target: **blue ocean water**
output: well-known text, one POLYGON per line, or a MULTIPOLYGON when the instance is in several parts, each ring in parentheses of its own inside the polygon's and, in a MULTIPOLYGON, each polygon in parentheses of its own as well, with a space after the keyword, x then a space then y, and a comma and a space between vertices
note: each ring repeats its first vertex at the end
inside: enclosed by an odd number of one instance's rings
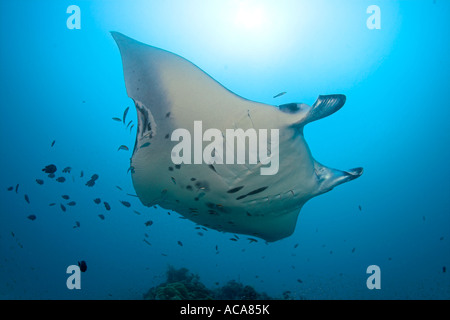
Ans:
POLYGON ((450 199, 449 104, 446 96, 450 88, 449 29, 450 2, 439 0, 389 1, 385 0, 253 1, 22 1, 0 1, 1 124, 0 245, 0 299, 141 299, 146 291, 164 281, 168 265, 187 268, 211 288, 234 279, 280 299, 287 290, 293 299, 450 299, 450 199), (248 99, 274 105, 295 102, 313 104, 319 94, 346 94, 347 104, 336 114, 305 126, 304 135, 315 159, 328 166, 343 169, 364 166, 364 175, 308 202, 301 211, 294 235, 273 243, 228 240, 234 235, 210 230, 199 235, 194 223, 164 209, 144 207, 134 193, 128 169, 136 131, 114 120, 130 105, 127 118, 136 124, 136 112, 125 90, 120 53, 109 31, 119 31, 135 39, 178 54, 195 63, 230 90, 248 99), (81 290, 68 290, 66 268, 84 260, 89 268, 82 275, 81 290), (366 284, 370 264, 380 266, 381 289, 369 290, 366 284), (369 29, 367 8, 373 4, 380 8, 380 29, 369 29), (68 29, 69 5, 80 7, 80 29, 68 29), (41 169, 54 163, 66 181, 61 183, 47 177, 41 169), (112 205, 110 211, 92 201, 98 197, 112 205), (84 185, 94 173, 100 175, 94 187, 84 185), (131 151, 118 150, 119 145, 127 145, 131 151), (71 167, 71 173, 61 173, 64 167, 71 167), (132 203, 128 209, 120 201, 132 203), (274 99, 279 92, 287 93, 274 99))

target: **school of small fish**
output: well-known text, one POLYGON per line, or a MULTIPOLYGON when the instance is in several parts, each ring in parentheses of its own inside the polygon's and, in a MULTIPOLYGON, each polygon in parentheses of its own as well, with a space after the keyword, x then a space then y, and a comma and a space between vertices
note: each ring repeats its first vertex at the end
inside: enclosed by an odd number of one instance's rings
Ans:
MULTIPOLYGON (((70 174, 75 183, 75 175, 72 176, 73 169, 68 165, 61 170, 54 164, 48 164, 41 169, 43 177, 39 177, 35 179, 36 184, 40 186, 51 184, 52 180, 65 185, 70 174), (60 176, 57 172, 61 172, 60 176)), ((60 211, 66 214, 71 214, 71 208, 77 207, 77 201, 73 200, 71 196, 67 194, 60 194, 54 202, 49 203, 49 207, 59 207, 60 211)), ((103 222, 108 216, 107 212, 112 210, 111 202, 105 200, 100 197, 94 197, 88 200, 91 205, 96 206, 97 210, 104 210, 96 215, 103 222), (100 205, 103 204, 103 209, 100 205)), ((79 173, 79 179, 83 180, 84 185, 90 188, 94 187, 100 176, 96 173, 92 174, 90 178, 86 179, 82 169, 79 173)), ((241 242, 246 239, 246 245, 263 242, 257 239, 249 237, 242 239, 236 234, 228 239, 232 242, 241 242)), ((204 237, 209 228, 195 224, 194 229, 196 236, 204 237)), ((112 117, 114 121, 121 122, 125 125, 129 107, 124 110, 122 118, 112 117)), ((20 183, 6 187, 6 191, 19 194, 20 183)), ((40 223, 36 213, 27 214, 26 218, 34 223, 40 223)), ((132 202, 124 200, 118 200, 126 210, 132 207, 132 202)), ((87 263, 83 260, 78 262, 81 272, 87 271, 87 263)), ((144 223, 146 230, 150 230, 155 221, 146 219, 144 223)), ((136 198, 135 194, 124 191, 122 187, 116 185, 115 188, 126 195, 136 198)), ((28 205, 33 204, 28 193, 23 193, 23 198, 28 205)), ((143 242, 149 246, 153 244, 148 240, 150 237, 148 233, 144 233, 144 237, 143 242)), ((133 120, 130 120, 125 127, 131 132, 134 126, 133 120)), ((76 220, 71 228, 76 229, 81 228, 81 222, 76 220)), ((253 193, 257 193, 267 187, 263 187, 240 197, 245 197, 253 193)), ((23 248, 22 243, 18 241, 14 232, 11 232, 12 237, 15 238, 19 247, 23 248)), ((130 149, 125 145, 120 145, 118 150, 128 151, 130 149)), ((180 239, 175 242, 180 247, 186 247, 180 239)), ((242 186, 228 191, 230 193, 238 192, 242 186)), ((214 244, 215 254, 219 254, 219 246, 214 244)), ((141 212, 132 208, 133 212, 137 215, 142 216, 141 212)), ((286 92, 281 92, 272 98, 276 98, 286 94, 286 92)), ((53 140, 49 147, 54 148, 57 140, 53 140)), ((141 148, 148 147, 150 144, 148 142, 138 147, 141 148)), ((358 204, 357 211, 362 212, 362 206, 358 204)), ((442 266, 441 272, 446 273, 446 266, 442 266)), ((351 254, 355 254, 356 246, 351 249, 351 254)), ((299 246, 299 242, 292 247, 296 250, 299 246)), ((303 285, 303 280, 299 278, 297 282, 303 285)), ((177 184, 175 178, 172 178, 172 183, 177 184)), ((167 253, 161 253, 162 256, 167 257, 167 253)), ((444 241, 444 237, 440 237, 440 241, 444 241)), ((393 257, 388 257, 389 262, 393 257)), ((334 253, 330 249, 329 254, 334 253)), ((131 166, 128 171, 133 170, 131 166)), ((157 205, 153 207, 157 210, 157 205)), ((169 211, 166 214, 171 215, 169 211)), ((179 215, 179 218, 185 218, 179 215)), ((422 220, 425 221, 425 215, 422 220)), ((265 242, 266 246, 269 243, 265 242)))

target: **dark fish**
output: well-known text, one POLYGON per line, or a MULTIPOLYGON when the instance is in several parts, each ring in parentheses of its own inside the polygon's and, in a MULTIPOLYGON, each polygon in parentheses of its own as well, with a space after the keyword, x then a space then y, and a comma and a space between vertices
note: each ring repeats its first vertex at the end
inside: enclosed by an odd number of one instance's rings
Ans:
POLYGON ((113 117, 112 120, 119 122, 123 121, 122 120, 122 119, 115 117, 113 117))
POLYGON ((30 202, 29 198, 27 194, 25 194, 24 197, 25 201, 29 204, 30 202))
POLYGON ((75 206, 76 204, 76 202, 74 201, 72 201, 66 204, 69 206, 75 206))
POLYGON ((65 173, 70 173, 72 168, 71 167, 67 167, 63 169, 62 172, 65 173))
POLYGON ((33 221, 36 219, 36 215, 32 214, 27 217, 27 218, 33 221))
POLYGON ((151 243, 149 242, 145 239, 143 239, 144 242, 151 246, 151 243))
POLYGON ((44 183, 45 182, 41 179, 36 179, 36 181, 39 185, 43 185, 44 183))
POLYGON ((126 193, 128 194, 126 194, 127 196, 138 197, 137 195, 133 194, 126 193))
POLYGON ((119 150, 123 150, 128 151, 129 149, 126 145, 122 145, 118 148, 118 152, 119 150))
POLYGON ((125 201, 120 201, 125 207, 129 208, 131 205, 129 202, 125 201))
POLYGON ((134 120, 130 120, 126 127, 127 129, 133 121, 134 120))
POLYGON ((57 169, 55 165, 51 164, 49 165, 48 165, 44 168, 41 170, 44 171, 46 173, 55 173, 57 169))
POLYGON ((108 212, 111 208, 109 204, 110 203, 104 202, 104 205, 107 211, 108 209, 108 212))
POLYGON ((57 204, 55 203, 50 203, 49 206, 53 206, 57 204))
POLYGON ((237 239, 235 238, 230 238, 231 241, 237 241, 237 239))
POLYGON ((15 188, 15 192, 18 193, 19 184, 17 184, 15 188))
POLYGON ((218 251, 218 245, 215 246, 216 251, 218 251))
POLYGON ((353 248, 351 252, 354 253, 356 249, 357 248, 353 248))
POLYGON ((145 221, 145 226, 151 226, 153 223, 154 222, 150 220, 146 222, 145 221))
POLYGON ((297 248, 299 244, 298 243, 294 245, 294 248, 297 248))
POLYGON ((358 206, 360 212, 361 210, 362 212, 362 208, 361 205, 358 206))
POLYGON ((54 177, 55 179, 55 174, 54 173, 50 173, 49 175, 48 173, 48 177, 53 179, 54 177))
POLYGON ((104 220, 105 218, 103 214, 99 214, 98 216, 99 216, 101 220, 104 220))
POLYGON ((134 123, 132 126, 131 124, 130 130, 130 134, 132 130, 133 126, 134 128, 134 123))
POLYGON ((67 180, 63 177, 59 177, 55 180, 58 182, 62 183, 66 181, 67 180))
POLYGON ((123 119, 123 123, 125 124, 126 117, 130 107, 128 107, 124 110, 123 119))
POLYGON ((73 227, 80 227, 80 222, 79 221, 75 221, 76 225, 76 226, 73 227))
POLYGON ((275 98, 282 96, 288 92, 282 92, 280 93, 279 93, 272 97, 275 98))
POLYGON ((78 262, 78 266, 79 266, 81 272, 85 272, 87 269, 87 265, 85 261, 84 260, 80 262, 78 262))
POLYGON ((201 236, 205 235, 201 232, 198 232, 196 233, 200 236, 201 236))
POLYGON ((67 195, 62 195, 62 198, 66 200, 68 200, 70 197, 67 195))
POLYGON ((81 177, 85 176, 84 175, 83 171, 81 171, 80 176, 81 177))
POLYGON ((247 239, 251 242, 248 243, 257 242, 258 240, 253 238, 249 238, 247 239))
POLYGON ((92 180, 87 181, 85 185, 89 187, 93 187, 95 184, 95 180, 94 180, 90 179, 92 180))
POLYGON ((135 214, 136 213, 137 215, 141 215, 141 213, 135 210, 133 210, 135 214))
POLYGON ((183 243, 181 241, 177 241, 177 242, 179 246, 183 246, 183 243))
POLYGON ((119 186, 117 186, 115 187, 121 191, 123 191, 123 189, 119 186))
POLYGON ((86 186, 91 187, 95 185, 95 181, 100 177, 96 174, 92 175, 91 179, 85 184, 86 186))
POLYGON ((13 188, 15 187, 11 186, 6 189, 9 191, 11 191, 15 189, 13 188))
POLYGON ((51 142, 51 147, 53 147, 54 146, 56 141, 54 139, 52 143, 51 142))
POLYGON ((62 204, 60 204, 60 206, 63 212, 66 212, 66 207, 62 204))
POLYGON ((96 204, 100 204, 101 203, 101 199, 99 198, 97 198, 93 200, 96 204))
POLYGON ((444 274, 446 271, 446 266, 442 266, 444 267, 442 269, 444 274))
POLYGON ((303 283, 303 282, 301 279, 297 279, 298 284, 299 283, 303 283))

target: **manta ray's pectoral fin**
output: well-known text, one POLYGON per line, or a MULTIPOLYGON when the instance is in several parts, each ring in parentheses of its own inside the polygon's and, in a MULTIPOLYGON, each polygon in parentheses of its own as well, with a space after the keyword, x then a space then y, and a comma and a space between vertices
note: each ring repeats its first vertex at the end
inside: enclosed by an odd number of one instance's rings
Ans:
POLYGON ((345 103, 346 99, 345 95, 339 94, 335 94, 331 95, 320 95, 314 104, 310 108, 308 105, 301 103, 292 103, 279 106, 279 110, 293 115, 292 122, 292 126, 298 127, 299 126, 303 127, 305 125, 309 123, 326 117, 334 113, 340 109, 345 103))
POLYGON ((363 168, 356 168, 345 171, 343 171, 326 167, 315 161, 314 166, 315 173, 318 180, 319 187, 317 191, 317 195, 325 193, 331 190, 336 186, 355 179, 362 175, 363 171, 363 168))

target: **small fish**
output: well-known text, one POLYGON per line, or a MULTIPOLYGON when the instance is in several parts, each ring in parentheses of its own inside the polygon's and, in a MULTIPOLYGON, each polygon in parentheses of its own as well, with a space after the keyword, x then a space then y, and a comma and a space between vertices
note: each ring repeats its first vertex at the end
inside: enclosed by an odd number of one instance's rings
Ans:
POLYGON ((294 245, 294 248, 296 248, 300 245, 298 243, 294 245))
POLYGON ((84 260, 80 262, 78 262, 78 266, 79 266, 81 272, 85 272, 87 269, 87 265, 85 261, 84 260))
POLYGON ((200 236, 201 236, 205 235, 201 232, 198 232, 196 233, 200 236))
POLYGON ((130 107, 128 107, 124 110, 123 119, 123 123, 125 124, 126 117, 130 107))
POLYGON ((130 130, 130 134, 132 130, 134 126, 134 125, 135 124, 131 125, 130 130))
POLYGON ((357 248, 353 248, 351 252, 354 253, 356 249, 357 248))
POLYGON ((51 146, 52 148, 55 144, 56 140, 53 140, 51 144, 51 146))
POLYGON ((48 165, 44 168, 41 170, 44 171, 46 173, 55 173, 57 170, 56 166, 52 164, 48 165))
POLYGON ((36 179, 36 181, 39 185, 43 185, 44 183, 45 182, 41 179, 36 179))
POLYGON ((55 206, 57 204, 55 203, 50 203, 49 206, 55 206))
POLYGON ((141 213, 135 210, 133 210, 135 214, 136 213, 137 215, 141 215, 141 213))
POLYGON ((72 168, 71 167, 67 167, 63 169, 62 172, 65 173, 70 173, 72 168))
POLYGON ((229 240, 233 241, 237 241, 237 239, 235 238, 230 238, 229 240))
POLYGON ((104 202, 104 207, 105 205, 106 210, 109 210, 107 211, 111 210, 111 208, 109 204, 110 203, 104 202))
POLYGON ((76 227, 80 227, 80 222, 79 221, 75 221, 76 225, 75 227, 74 225, 74 229, 76 227))
POLYGON ((253 238, 249 238, 247 239, 251 242, 248 243, 257 242, 258 242, 258 240, 253 238))
POLYGON ((299 283, 303 283, 303 282, 301 279, 297 279, 298 284, 299 283))
POLYGON ((123 121, 122 120, 122 119, 115 117, 113 117, 112 120, 119 122, 123 121))
POLYGON ((92 175, 91 179, 92 181, 96 181, 99 177, 99 175, 97 174, 93 174, 95 175, 92 175))
POLYGON ((66 204, 69 206, 75 206, 76 204, 76 202, 74 201, 72 201, 66 204))
POLYGON ((283 92, 279 93, 274 96, 273 97, 273 98, 277 98, 286 94, 288 92, 283 92))
POLYGON ((66 181, 67 180, 63 177, 59 177, 55 180, 58 182, 62 183, 66 181))
POLYGON ((151 243, 149 242, 145 239, 143 239, 144 242, 151 246, 151 243))
POLYGON ((216 251, 218 251, 218 245, 215 246, 216 251))
POLYGON ((66 207, 62 204, 60 204, 60 206, 63 212, 66 212, 66 207))
POLYGON ((183 246, 183 243, 181 241, 177 241, 177 242, 179 246, 183 246))
POLYGON ((153 223, 154 222, 150 220, 146 222, 145 221, 145 226, 151 226, 153 223))
POLYGON ((100 214, 98 215, 101 220, 104 220, 105 218, 106 217, 102 214, 100 214))
POLYGON ((129 202, 125 201, 120 201, 125 207, 129 208, 131 205, 129 202))
POLYGON ((81 177, 85 176, 84 175, 83 171, 81 171, 80 176, 81 177))
POLYGON ((126 127, 127 129, 133 121, 134 120, 130 120, 126 127))
POLYGON ((97 198, 93 200, 96 204, 100 204, 101 203, 101 199, 99 198, 97 198))
POLYGON ((36 215, 32 214, 27 217, 30 221, 31 219, 33 222, 36 218, 36 215))
POLYGON ((122 150, 128 151, 130 149, 125 145, 121 145, 118 149, 117 151, 122 150))
POLYGON ((123 189, 119 186, 117 186, 115 187, 121 191, 123 191, 123 189))
POLYGON ((27 194, 25 194, 24 197, 25 201, 29 204, 30 202, 29 198, 27 194))
POLYGON ((54 173, 50 173, 49 175, 48 173, 48 177, 52 179, 55 178, 55 174, 54 173))
POLYGON ((443 273, 446 273, 446 266, 443 266, 442 271, 443 269, 443 273))
POLYGON ((68 200, 70 197, 67 195, 62 195, 61 197, 66 200, 68 200))
POLYGON ((19 184, 17 184, 15 188, 15 192, 17 195, 18 192, 19 184))
POLYGON ((362 212, 362 208, 361 205, 358 206, 360 212, 361 210, 362 212))

